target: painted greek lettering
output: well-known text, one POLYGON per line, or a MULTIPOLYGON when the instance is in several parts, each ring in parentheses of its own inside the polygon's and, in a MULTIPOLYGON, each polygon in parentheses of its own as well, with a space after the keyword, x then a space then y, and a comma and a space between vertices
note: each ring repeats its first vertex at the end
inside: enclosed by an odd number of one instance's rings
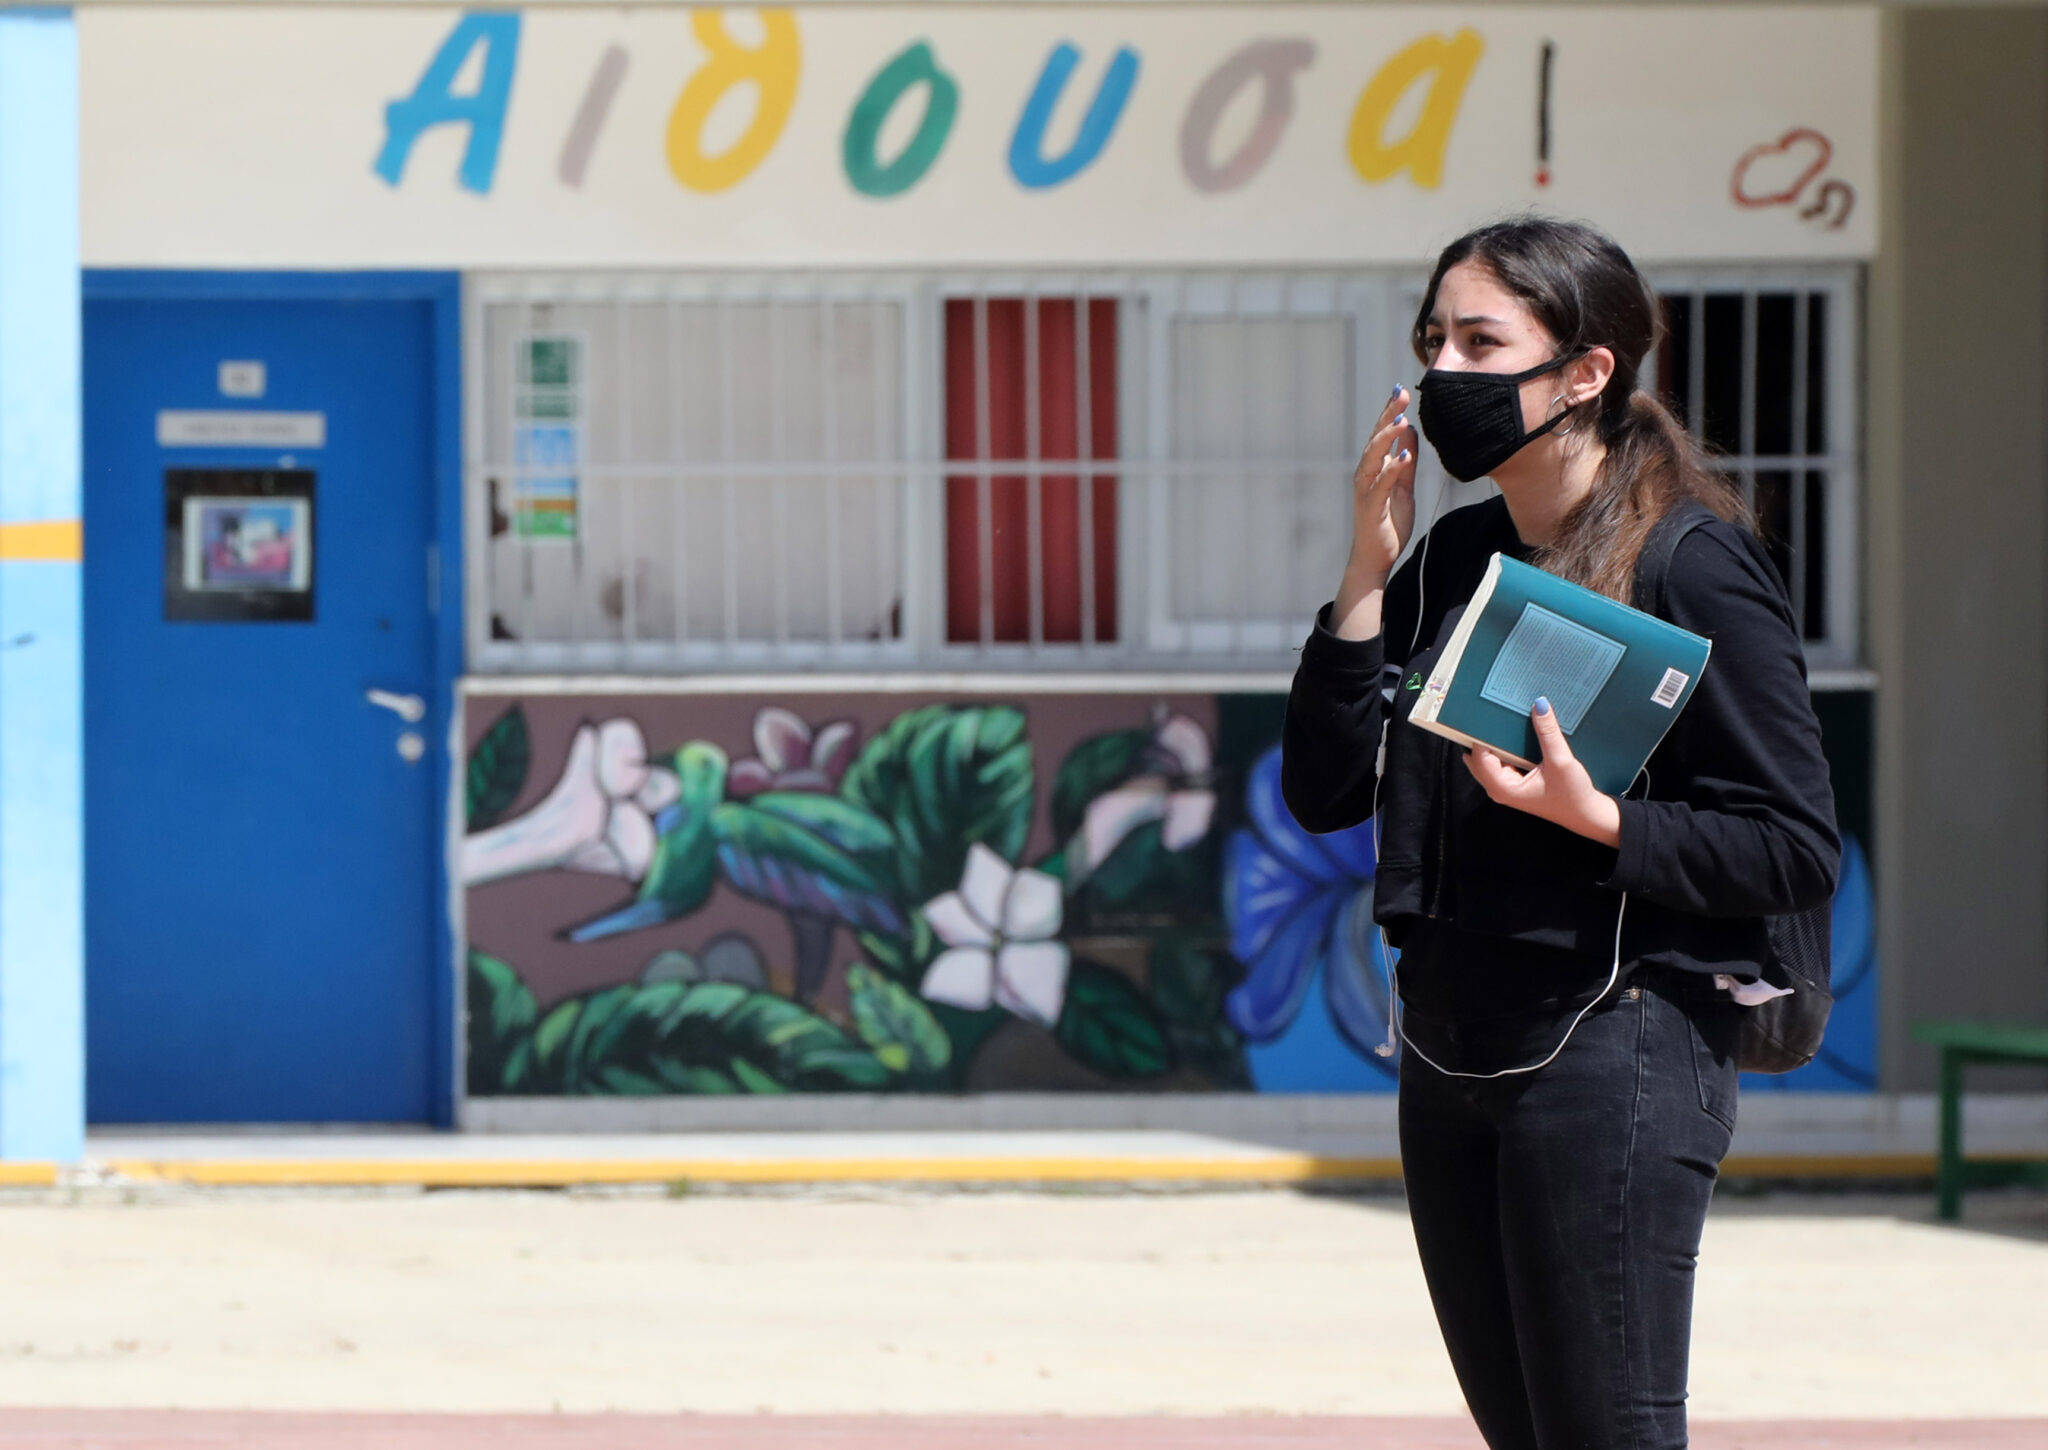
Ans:
POLYGON ((1396 54, 1375 74, 1362 93, 1352 116, 1348 140, 1349 157, 1356 171, 1366 182, 1379 183, 1406 169, 1418 186, 1433 190, 1441 185, 1445 154, 1471 76, 1485 50, 1484 41, 1477 31, 1465 27, 1452 36, 1426 35, 1396 54), (1404 137, 1389 141, 1384 132, 1393 112, 1413 86, 1427 81, 1428 87, 1418 119, 1404 137))
POLYGON ((1127 46, 1118 49, 1067 153, 1055 159, 1043 155, 1045 136, 1055 108, 1081 56, 1073 45, 1063 42, 1052 51, 1018 121, 1009 152, 1009 165, 1015 179, 1026 188, 1043 189, 1057 186, 1074 177, 1097 159, 1112 135, 1134 87, 1140 67, 1139 53, 1127 46))
POLYGON ((919 41, 895 57, 870 82, 850 113, 842 144, 843 166, 854 189, 866 196, 884 198, 899 195, 917 184, 937 159, 947 140, 958 111, 959 85, 939 67, 929 43, 919 41), (927 90, 925 109, 917 131, 893 162, 883 163, 878 154, 880 133, 893 108, 909 89, 921 83, 927 90))
POLYGON ((1191 98, 1180 132, 1179 145, 1182 170, 1196 190, 1213 193, 1234 190, 1247 184, 1267 163, 1278 146, 1294 114, 1294 75, 1314 62, 1317 46, 1307 39, 1261 39, 1230 55, 1207 77, 1191 98), (1215 130, 1228 104, 1244 87, 1255 82, 1261 85, 1261 108, 1251 131, 1232 156, 1219 164, 1211 159, 1215 130))
POLYGON ((666 141, 669 166, 679 183, 692 190, 709 193, 727 190, 745 178, 766 158, 781 136, 793 108, 801 69, 801 44, 796 17, 788 8, 764 8, 755 12, 766 34, 758 47, 743 46, 726 30, 721 10, 704 8, 692 12, 692 31, 707 53, 706 63, 687 81, 670 115, 666 141), (742 136, 718 156, 705 154, 702 133, 716 104, 732 87, 750 82, 757 88, 753 116, 742 136))
POLYGON ((594 71, 564 141, 558 158, 557 175, 564 185, 575 189, 582 186, 597 143, 630 64, 628 54, 621 46, 614 44, 607 47, 594 71))
POLYGON ((386 140, 374 164, 375 173, 391 186, 398 186, 415 143, 425 131, 439 125, 461 123, 471 128, 458 178, 462 187, 481 194, 488 193, 493 181, 514 77, 522 21, 518 12, 466 12, 440 47, 411 95, 386 105, 386 140), (485 47, 477 90, 471 95, 455 95, 453 86, 476 47, 485 47))

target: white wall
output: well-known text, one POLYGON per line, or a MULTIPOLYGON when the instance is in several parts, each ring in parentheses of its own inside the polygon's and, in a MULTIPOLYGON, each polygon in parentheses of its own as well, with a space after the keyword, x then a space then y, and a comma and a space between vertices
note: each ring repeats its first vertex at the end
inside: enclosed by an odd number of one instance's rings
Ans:
MULTIPOLYGON (((1594 218, 1646 261, 1861 258, 1875 244, 1877 18, 1872 6, 1129 6, 815 7, 772 12, 580 7, 485 13, 421 6, 178 6, 90 7, 81 13, 85 260, 96 266, 568 266, 1282 263, 1415 263, 1478 220, 1526 205, 1594 218), (957 90, 957 116, 922 179, 891 197, 862 194, 843 160, 849 119, 883 67, 921 41, 957 90), (1095 161, 1054 186, 1009 161, 1025 103, 1063 41, 1079 53, 1040 150, 1064 156, 1115 55, 1127 47, 1136 80, 1095 161), (445 60, 465 64, 424 91, 484 98, 406 147, 388 148, 387 106, 401 124, 433 61, 467 23, 445 60), (1232 55, 1264 42, 1279 83, 1203 88, 1232 55), (1545 44, 1551 45, 1549 186, 1538 185, 1539 83, 1545 44), (677 138, 715 163, 674 165, 677 138), (768 82, 721 87, 721 69, 768 82)), ((929 86, 908 90, 880 129, 879 158, 895 159, 922 122, 929 86)))

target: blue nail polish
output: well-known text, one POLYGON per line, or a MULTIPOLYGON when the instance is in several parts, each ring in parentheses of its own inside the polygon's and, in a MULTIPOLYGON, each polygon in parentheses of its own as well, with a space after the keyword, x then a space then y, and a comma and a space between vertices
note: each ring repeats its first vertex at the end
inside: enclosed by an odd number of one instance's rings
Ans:
POLYGON ((1390 396, 1393 398, 1398 398, 1403 390, 1402 385, 1396 384, 1390 396))
POLYGON ((1407 423, 1405 412, 1398 415, 1393 425, 1397 428, 1405 427, 1407 423))
POLYGON ((1534 702, 1535 713, 1540 716, 1548 716, 1551 712, 1551 706, 1546 697, 1538 696, 1534 702))
POLYGON ((1404 448, 1399 455, 1399 461, 1404 463, 1412 461, 1413 455, 1411 450, 1404 448))

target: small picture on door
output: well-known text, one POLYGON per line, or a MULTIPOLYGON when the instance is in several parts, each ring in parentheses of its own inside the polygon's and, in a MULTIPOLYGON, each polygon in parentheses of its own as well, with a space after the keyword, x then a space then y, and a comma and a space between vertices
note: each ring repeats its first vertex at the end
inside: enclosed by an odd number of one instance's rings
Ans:
POLYGON ((312 551, 310 505, 306 499, 203 496, 186 497, 183 536, 185 551, 184 586, 187 591, 250 590, 303 592, 310 587, 312 551))
POLYGON ((164 472, 163 551, 164 619, 217 623, 306 623, 314 620, 319 571, 316 554, 318 512, 315 472, 301 469, 173 469, 164 472))

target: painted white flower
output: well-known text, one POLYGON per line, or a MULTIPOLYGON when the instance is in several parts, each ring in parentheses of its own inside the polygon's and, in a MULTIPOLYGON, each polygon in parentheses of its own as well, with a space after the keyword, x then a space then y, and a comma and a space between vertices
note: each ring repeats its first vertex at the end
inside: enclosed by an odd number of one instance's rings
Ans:
POLYGON ((929 966, 920 988, 924 998, 975 1012, 997 1005, 1022 1018, 1050 1028, 1060 1017, 1070 968, 1068 946, 1054 939, 1063 917, 1063 888, 1056 878, 1029 868, 1015 869, 983 844, 971 845, 959 890, 937 896, 920 911, 946 948, 929 966))
POLYGON ((631 719, 615 718, 596 726, 585 724, 577 729, 562 776, 546 798, 517 819, 470 836, 462 843, 462 877, 465 885, 476 885, 538 870, 568 868, 640 881, 648 871, 658 840, 653 818, 679 797, 680 785, 673 771, 650 762, 641 728, 631 719))
POLYGON ((1161 824, 1161 842, 1169 852, 1184 851, 1200 841, 1210 828, 1217 801, 1211 788, 1213 753, 1208 736, 1199 724, 1182 714, 1159 719, 1148 753, 1152 768, 1091 801, 1083 819, 1079 865, 1082 877, 1100 865, 1132 831, 1155 820, 1161 824))

